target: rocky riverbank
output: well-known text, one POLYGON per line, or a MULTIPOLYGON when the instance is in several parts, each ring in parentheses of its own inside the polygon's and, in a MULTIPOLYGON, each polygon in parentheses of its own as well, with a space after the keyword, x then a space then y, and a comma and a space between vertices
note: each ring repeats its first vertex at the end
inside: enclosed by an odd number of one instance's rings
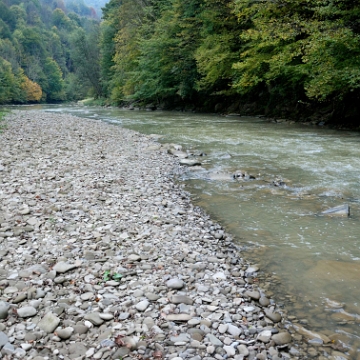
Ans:
POLYGON ((7 117, 8 128, 0 135, 1 156, 0 165, 0 345, 2 358, 51 359, 190 359, 195 360, 308 358, 320 355, 312 346, 322 346, 326 339, 309 346, 292 341, 302 339, 292 331, 276 305, 256 284, 257 266, 248 264, 228 234, 199 209, 191 204, 189 196, 172 178, 180 167, 151 137, 98 121, 81 119, 68 115, 31 111, 15 111, 7 117))

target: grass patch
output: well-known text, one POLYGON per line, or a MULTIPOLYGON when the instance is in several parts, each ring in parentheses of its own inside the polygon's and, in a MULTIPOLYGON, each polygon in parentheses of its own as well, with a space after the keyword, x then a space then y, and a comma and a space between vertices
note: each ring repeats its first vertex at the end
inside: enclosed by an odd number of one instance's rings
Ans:
POLYGON ((114 105, 109 99, 103 98, 96 98, 98 99, 92 98, 88 98, 77 102, 82 104, 85 106, 110 106, 114 105))
POLYGON ((6 116, 8 112, 3 110, 0 110, 0 133, 2 133, 3 129, 7 128, 6 127, 5 116, 6 116))

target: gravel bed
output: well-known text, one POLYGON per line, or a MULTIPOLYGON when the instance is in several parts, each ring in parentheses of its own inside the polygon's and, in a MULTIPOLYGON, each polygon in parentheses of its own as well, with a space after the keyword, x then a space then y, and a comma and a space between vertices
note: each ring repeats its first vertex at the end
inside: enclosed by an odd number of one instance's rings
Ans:
POLYGON ((1 155, 0 174, 0 357, 7 359, 170 359, 175 360, 250 359, 291 359, 309 358, 293 340, 293 336, 286 327, 287 322, 273 301, 255 284, 259 266, 248 264, 228 234, 190 201, 190 197, 174 179, 174 174, 182 170, 178 160, 167 153, 168 147, 157 144, 154 138, 99 121, 83 119, 68 115, 25 110, 12 112, 7 118, 7 127, 0 136, 1 155))

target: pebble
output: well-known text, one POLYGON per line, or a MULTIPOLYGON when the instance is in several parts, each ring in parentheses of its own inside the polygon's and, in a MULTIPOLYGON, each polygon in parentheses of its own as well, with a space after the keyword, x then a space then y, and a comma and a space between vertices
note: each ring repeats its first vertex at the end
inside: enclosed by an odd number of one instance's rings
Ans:
POLYGON ((34 307, 30 306, 25 306, 23 307, 18 309, 17 311, 17 315, 22 318, 31 317, 37 314, 37 310, 34 307))
POLYGON ((207 334, 206 337, 211 343, 212 344, 216 346, 222 346, 223 344, 219 339, 212 334, 207 334))
POLYGON ((169 300, 170 300, 171 303, 176 304, 182 304, 192 305, 194 301, 189 296, 181 295, 172 295, 169 300))
POLYGON ((259 267, 255 265, 251 265, 253 266, 249 266, 246 270, 247 271, 245 271, 247 275, 252 274, 258 271, 259 271, 259 267))
POLYGON ((93 312, 86 314, 84 317, 84 319, 89 321, 90 322, 94 325, 98 326, 104 323, 104 320, 101 318, 99 313, 97 312, 93 312))
POLYGON ((56 264, 53 269, 58 273, 64 273, 76 268, 77 266, 76 264, 72 264, 64 262, 60 262, 56 264))
POLYGON ((0 348, 6 344, 9 340, 8 336, 3 332, 1 330, 0 335, 0 348))
POLYGON ((264 343, 268 343, 270 341, 272 334, 273 333, 269 330, 265 330, 261 332, 260 332, 257 337, 257 340, 259 340, 263 342, 264 343))
POLYGON ((107 321, 112 320, 114 317, 114 315, 110 313, 99 313, 99 317, 104 320, 107 321))
POLYGON ((243 294, 246 296, 251 298, 255 300, 259 300, 260 298, 260 293, 257 291, 247 291, 243 294))
POLYGON ((280 322, 282 318, 280 313, 274 312, 270 310, 265 310, 265 314, 268 318, 274 322, 280 322))
POLYGON ((259 304, 265 307, 270 305, 270 302, 268 298, 263 296, 261 298, 260 296, 259 303, 259 304))
POLYGON ((60 339, 65 340, 69 339, 74 331, 74 328, 70 327, 67 327, 63 329, 57 329, 56 332, 57 335, 60 339))
POLYGON ((277 334, 275 334, 272 336, 272 340, 274 341, 276 345, 284 345, 291 342, 292 339, 290 334, 287 332, 281 332, 277 334))
POLYGON ((144 301, 139 302, 135 307, 137 310, 142 312, 146 310, 150 304, 151 303, 147 300, 142 300, 144 301))
POLYGON ((182 289, 184 286, 185 285, 183 281, 177 278, 172 278, 174 279, 171 279, 166 282, 166 286, 172 289, 182 289))
POLYGON ((242 329, 238 328, 240 327, 235 326, 232 324, 228 324, 227 332, 235 338, 239 337, 242 332, 242 329))
POLYGON ((169 321, 189 321, 192 317, 191 315, 187 314, 170 314, 166 316, 166 319, 169 321))
POLYGON ((0 301, 0 319, 5 319, 7 318, 10 306, 10 304, 4 301, 0 301))
POLYGON ((38 325, 39 328, 48 333, 51 333, 56 329, 60 322, 60 320, 56 315, 51 312, 48 312, 41 320, 38 325))
POLYGON ((245 356, 243 357, 247 357, 249 355, 249 351, 247 347, 248 346, 246 346, 242 344, 237 347, 237 348, 239 352, 239 354, 245 356))
POLYGON ((235 348, 231 346, 224 346, 223 348, 226 352, 227 356, 234 356, 236 352, 235 348))
POLYGON ((214 274, 213 277, 216 280, 226 280, 226 278, 227 278, 225 273, 221 272, 218 272, 214 274))

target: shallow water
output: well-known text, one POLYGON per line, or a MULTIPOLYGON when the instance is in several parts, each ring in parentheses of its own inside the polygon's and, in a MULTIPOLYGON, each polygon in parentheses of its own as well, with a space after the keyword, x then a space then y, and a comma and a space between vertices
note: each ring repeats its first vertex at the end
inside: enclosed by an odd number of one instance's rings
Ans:
POLYGON ((358 337, 360 318, 360 185, 360 134, 355 132, 339 131, 293 124, 273 124, 257 118, 245 117, 222 117, 218 116, 167 112, 145 112, 114 109, 54 106, 46 109, 50 111, 60 111, 112 122, 148 134, 159 134, 163 136, 160 141, 177 143, 193 151, 203 152, 208 155, 201 158, 203 165, 201 170, 190 170, 183 178, 196 203, 223 224, 241 245, 248 245, 249 252, 245 255, 260 263, 265 272, 278 275, 280 282, 269 290, 274 291, 274 297, 284 301, 288 312, 307 323, 306 327, 329 335, 337 332, 339 337, 354 350, 360 349, 360 342, 358 337), (351 208, 351 217, 329 217, 319 214, 324 210, 342 204, 349 204, 351 208), (255 176, 257 180, 235 181, 230 177, 238 169, 255 176), (285 186, 273 186, 273 180, 285 181, 285 186), (260 246, 262 251, 253 251, 260 246))

